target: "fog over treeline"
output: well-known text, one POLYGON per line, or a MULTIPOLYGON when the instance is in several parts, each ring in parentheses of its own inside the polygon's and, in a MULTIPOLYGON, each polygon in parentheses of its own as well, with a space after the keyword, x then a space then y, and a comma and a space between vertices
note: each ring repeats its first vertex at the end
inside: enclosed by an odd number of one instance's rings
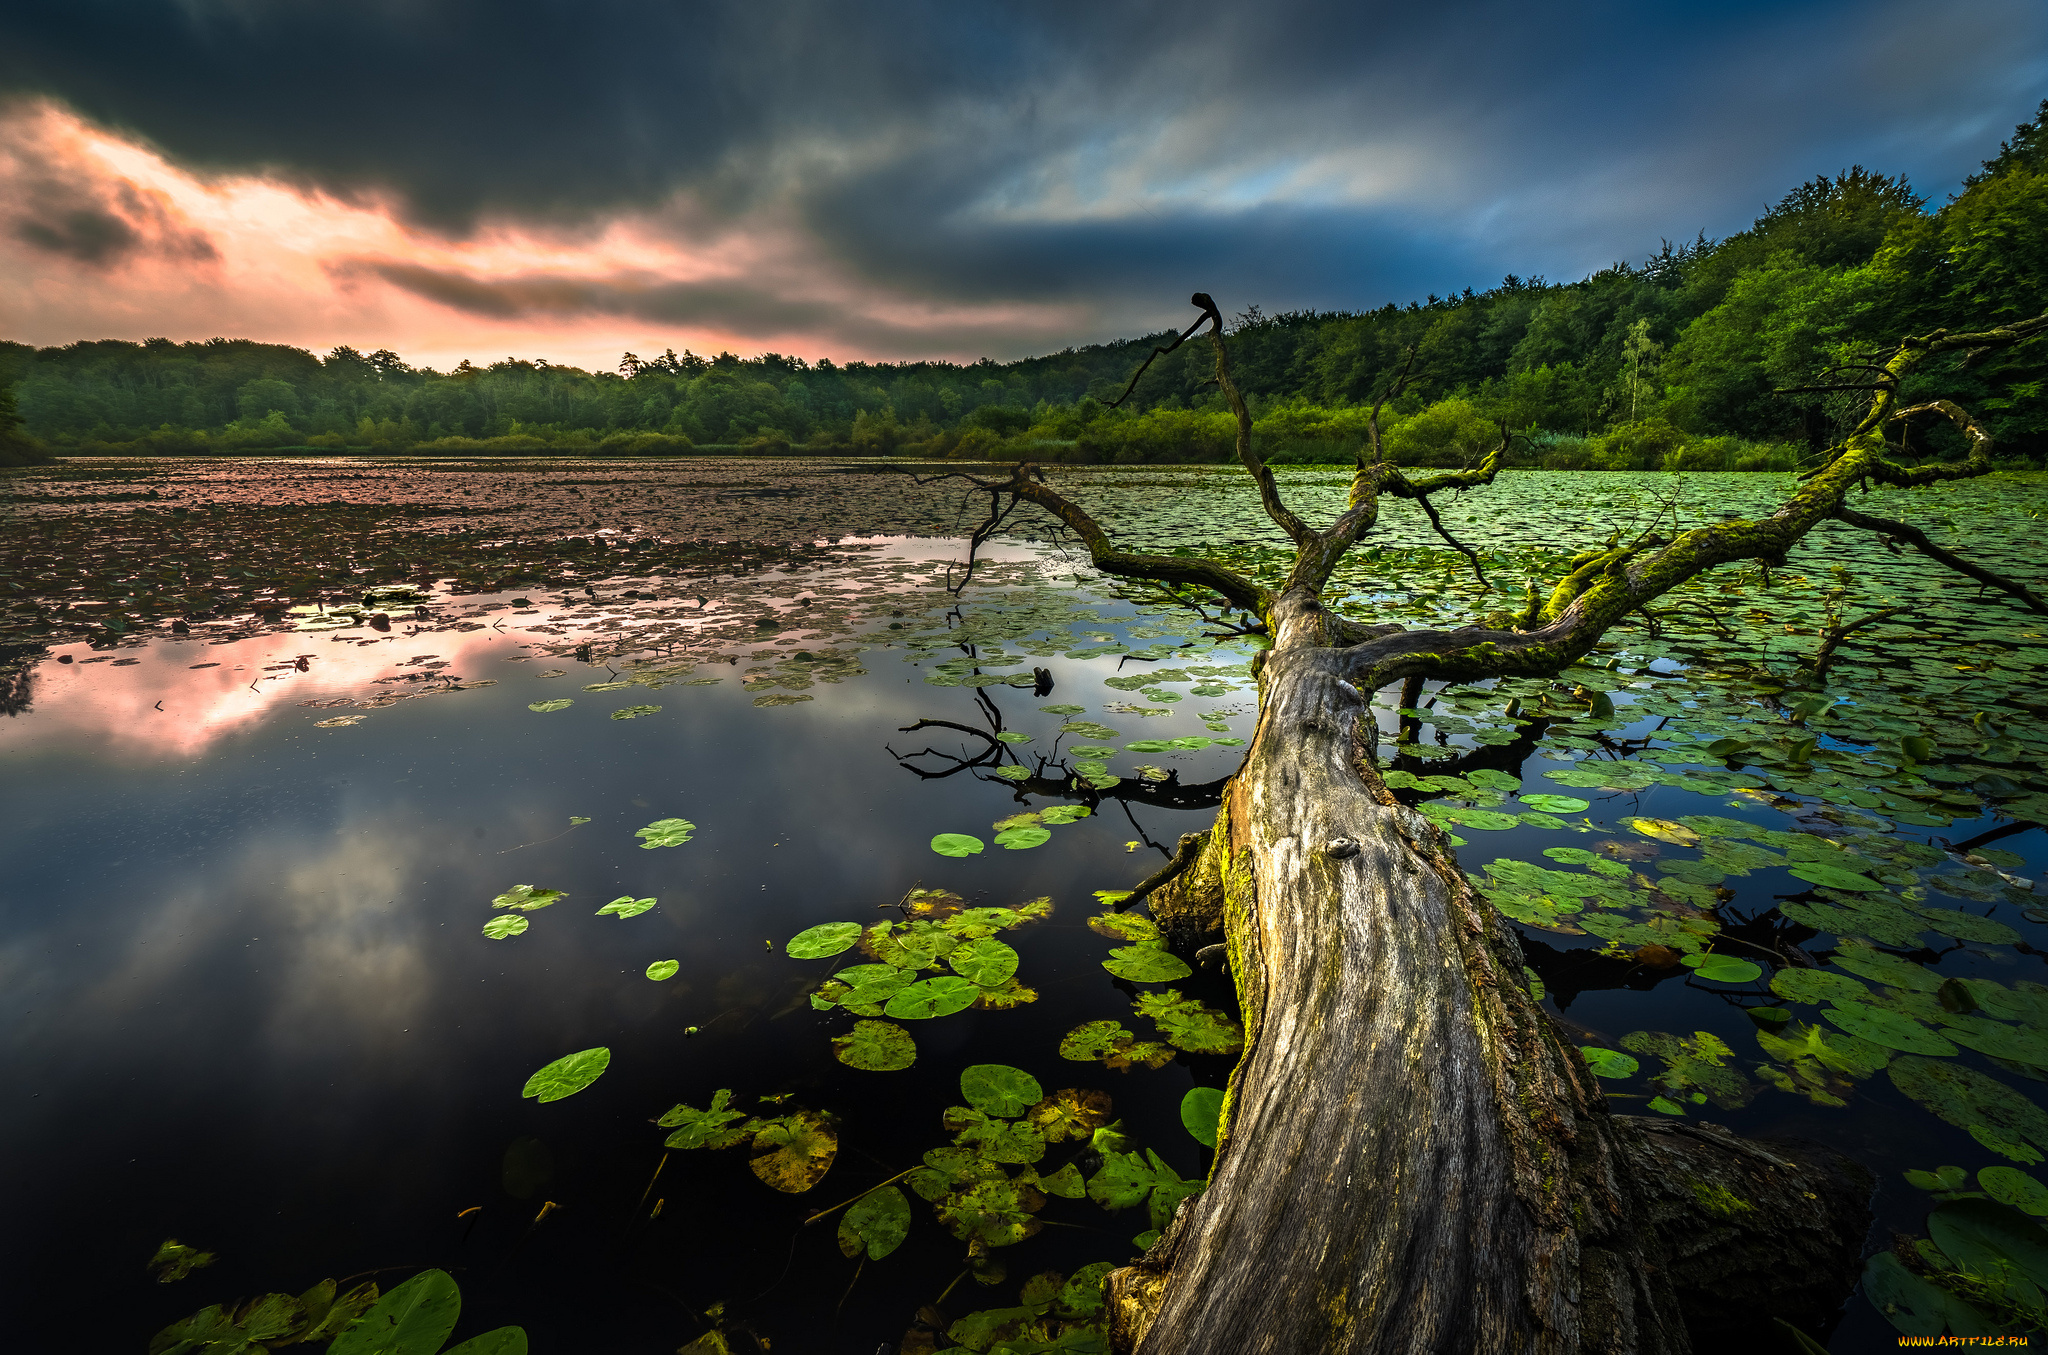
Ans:
MULTIPOLYGON (((2048 310, 2048 100, 1983 169, 1938 203, 1900 177, 1857 167, 1797 186, 1745 230, 1716 242, 1701 236, 1567 284, 1510 275, 1492 287, 1359 312, 1237 313, 1231 341, 1234 376, 1251 401, 1264 451, 1277 461, 1347 461, 1362 439, 1366 411, 1413 358, 1409 383, 1389 405, 1390 449, 1412 465, 1468 462, 1507 425, 1520 433, 1514 461, 1557 468, 1785 469, 1841 433, 1864 403, 1859 391, 1779 393, 1783 388, 1857 380, 1823 372, 1908 334, 2013 321, 2048 310)), ((1212 384, 1210 346, 1194 342, 1154 364, 1122 407, 1107 408, 1149 349, 1169 336, 1155 334, 1009 362, 814 362, 786 355, 625 354, 616 371, 592 372, 514 357, 439 373, 386 350, 313 352, 244 340, 97 340, 43 348, 0 341, 0 387, 12 391, 25 435, 58 454, 180 454, 306 448, 368 452, 653 455, 709 450, 846 452, 1101 462, 1211 461, 1229 456, 1234 426, 1212 384)), ((2048 395, 2030 349, 1930 365, 1915 381, 1959 400, 1985 421, 2008 457, 2048 456, 2048 395)), ((1952 451, 1937 432, 1921 451, 1952 451)))

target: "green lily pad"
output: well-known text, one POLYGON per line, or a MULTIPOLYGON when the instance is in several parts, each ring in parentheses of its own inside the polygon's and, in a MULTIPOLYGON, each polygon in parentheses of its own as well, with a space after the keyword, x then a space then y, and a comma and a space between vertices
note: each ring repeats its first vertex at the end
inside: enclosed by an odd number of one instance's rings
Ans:
POLYGON ((1504 830, 1518 826, 1521 820, 1515 815, 1497 811, 1472 808, 1453 808, 1444 817, 1460 825, 1483 830, 1504 830))
POLYGON ((911 1067, 916 1058, 916 1046, 910 1034, 899 1026, 880 1020, 861 1020, 856 1022, 851 1033, 833 1038, 834 1056, 847 1066, 866 1071, 895 1071, 911 1067))
POLYGON ((1941 1252, 1960 1268, 1987 1276, 1995 1275, 2004 1264, 2035 1285, 2048 1285, 2048 1232, 2012 1208, 1992 1200, 1963 1199, 1942 1203, 1929 1214, 1927 1224, 1930 1236, 1941 1252))
POLYGON ((1977 1178, 1980 1186, 1992 1199, 2037 1217, 2048 1216, 2048 1188, 2031 1175, 2007 1166, 1994 1166, 1978 1171, 1977 1178))
POLYGON ((1021 850, 1041 845, 1051 838, 1050 830, 1037 825, 1028 825, 1004 830, 996 834, 995 841, 999 846, 1012 850, 1021 850))
POLYGON ((1856 872, 1814 861, 1798 861, 1788 867, 1788 872, 1795 877, 1813 884, 1829 888, 1853 892, 1882 892, 1883 886, 1856 872))
POLYGON ((1030 779, 1032 774, 1029 768, 1015 764, 998 767, 993 770, 993 775, 1006 780, 1019 782, 1030 779))
POLYGON ((974 1108, 955 1106, 945 1112, 943 1122, 946 1129, 955 1132, 957 1144, 971 1149, 992 1162, 1019 1165, 1027 1165, 1040 1161, 1047 1151, 1045 1140, 1037 1126, 1026 1121, 996 1118, 974 1108))
POLYGON ((484 924, 482 931, 485 936, 491 939, 505 939, 522 934, 527 931, 530 925, 530 919, 519 915, 505 915, 492 918, 484 924))
POLYGON ((1761 966, 1749 960, 1710 952, 1682 957, 1681 963, 1693 969, 1700 978, 1723 983, 1745 983, 1757 979, 1762 973, 1761 966))
POLYGON ((956 946, 946 958, 949 965, 957 974, 984 988, 998 987, 1010 979, 1018 968, 1019 958, 1016 951, 1007 944, 991 938, 982 938, 963 942, 956 946))
POLYGON ((1125 745, 1125 750, 1130 752, 1149 753, 1167 751, 1172 747, 1171 743, 1165 740, 1149 739, 1136 741, 1125 745))
POLYGON ((1016 731, 1001 731, 995 736, 998 741, 1008 744, 1024 744, 1032 741, 1032 736, 1016 731))
POLYGON ((793 1194, 810 1190, 830 1169, 838 1148, 838 1134, 831 1122, 817 1112, 802 1110, 766 1122, 755 1132, 749 1166, 758 1178, 775 1190, 793 1194))
POLYGON ((1072 704, 1063 703, 1042 706, 1038 709, 1045 713, 1063 716, 1077 715, 1085 712, 1086 707, 1072 704))
POLYGON ((1153 1042, 1139 1042, 1134 1034, 1115 1021, 1104 1020, 1085 1023, 1068 1032, 1061 1040, 1058 1051, 1062 1058, 1078 1062, 1100 1061, 1112 1069, 1126 1069, 1139 1063, 1155 1068, 1161 1067, 1175 1058, 1175 1052, 1169 1045, 1153 1042))
POLYGON ((1957 1052, 1955 1045, 1904 1014, 1891 1009, 1848 1002, 1822 1009, 1822 1015, 1846 1033, 1885 1047, 1923 1055, 1951 1056, 1957 1052))
POLYGON ((1041 812, 1041 821, 1047 824, 1061 825, 1075 822, 1092 815, 1092 811, 1087 805, 1055 805, 1041 812))
POLYGON ((1233 1054, 1242 1047, 1244 1035, 1242 1027, 1222 1012, 1193 999, 1183 998, 1177 990, 1139 993, 1134 1004, 1135 1010, 1156 1023, 1163 1038, 1177 1048, 1196 1053, 1223 1055, 1233 1054))
POLYGON ((951 833, 940 833, 931 839, 930 845, 933 852, 951 857, 962 857, 983 852, 985 845, 980 839, 967 834, 951 833))
POLYGON ((1770 982, 1771 992, 1790 1001, 1810 1003, 1865 1003, 1872 997, 1869 988, 1855 979, 1825 970, 1787 968, 1776 971, 1770 982))
POLYGON ((461 1303, 458 1285, 445 1271, 434 1269, 415 1275, 383 1295, 358 1322, 336 1338, 328 1348, 328 1355, 432 1355, 439 1351, 459 1319, 461 1303))
POLYGON ((534 712, 543 713, 550 713, 569 708, 575 703, 572 699, 554 699, 530 704, 527 709, 534 712))
POLYGON ((804 959, 825 958, 842 953, 851 948, 859 941, 863 932, 862 924, 852 922, 833 922, 813 926, 791 938, 785 945, 786 953, 793 958, 804 959))
POLYGON ((1623 1079, 1634 1075, 1640 1067, 1640 1061, 1631 1055, 1614 1050, 1596 1046, 1584 1046, 1580 1051, 1589 1068, 1596 1076, 1612 1079, 1623 1079))
POLYGON ((1038 1128, 1047 1142, 1055 1143, 1067 1140, 1090 1140, 1094 1130, 1108 1123, 1111 1117, 1112 1103, 1108 1094, 1096 1090, 1069 1088, 1054 1093, 1028 1108, 1024 1116, 1038 1128))
POLYGON ((884 1008, 884 1014, 895 1019, 925 1019, 952 1014, 972 1005, 982 993, 980 987, 967 979, 948 975, 942 975, 909 984, 889 998, 884 1008))
POLYGON ((663 708, 658 705, 637 705, 619 709, 611 712, 609 718, 613 720, 629 720, 660 712, 663 708))
POLYGON ((527 1081, 521 1093, 523 1098, 536 1097, 543 1103, 559 1100, 587 1088, 607 1069, 612 1052, 606 1047, 596 1047, 561 1057, 538 1069, 527 1081))
POLYGON ((1835 966, 1867 979, 1896 988, 1932 992, 1940 988, 1943 982, 1942 976, 1913 961, 1878 949, 1863 941, 1845 940, 1836 952, 1833 962, 1835 966))
POLYGON ((1946 1330, 1949 1306, 1954 1300, 1943 1290, 1907 1269, 1897 1256, 1888 1250, 1872 1256, 1866 1264, 1862 1279, 1865 1294, 1887 1321, 1906 1336, 1937 1337, 1946 1330))
POLYGON ((729 1108, 731 1089, 720 1089, 715 1093, 708 1109, 702 1111, 679 1103, 656 1122, 661 1127, 675 1130, 665 1141, 665 1147, 682 1150, 702 1148, 720 1149, 732 1146, 748 1138, 758 1126, 757 1122, 746 1117, 743 1112, 729 1108))
POLYGON ((635 832, 635 836, 642 838, 643 849, 680 845, 690 841, 696 826, 691 822, 678 818, 670 818, 657 821, 635 832))
POLYGON ((680 969, 679 961, 671 959, 654 962, 647 967, 645 974, 648 979, 655 981, 664 981, 674 976, 680 969))
POLYGON ((1102 962, 1104 968, 1117 977, 1140 983, 1166 982, 1188 977, 1194 971, 1183 961, 1160 945, 1136 945, 1113 948, 1110 953, 1112 958, 1102 962))
POLYGON ((963 1096, 972 1107, 989 1114, 1004 1117, 1017 1117, 1044 1097, 1040 1084, 1027 1072, 1008 1065, 978 1064, 966 1068, 961 1075, 960 1083, 963 1096))
POLYGON ((491 905, 494 909, 509 909, 525 912, 536 911, 550 906, 568 895, 563 891, 520 884, 492 898, 491 905))
POLYGON ((1216 1148, 1220 1118, 1224 1097, 1222 1090, 1214 1087, 1195 1087, 1183 1097, 1180 1108, 1181 1121, 1191 1136, 1206 1147, 1216 1148))
POLYGON ((889 1185, 870 1193, 854 1203, 841 1218, 837 1239, 841 1252, 849 1258, 866 1253, 867 1259, 881 1259, 899 1247, 906 1237, 912 1221, 911 1210, 907 1199, 897 1187, 889 1185))
POLYGON ((1545 793, 1521 795, 1521 802, 1533 809, 1553 814, 1571 814, 1580 813, 1590 808, 1590 803, 1582 799, 1545 793))
POLYGON ((2048 1148, 2048 1114, 2024 1095, 1965 1065, 1908 1055, 1893 1061, 1888 1075, 1902 1093, 1950 1123, 1976 1134, 1978 1130, 1988 1131, 2002 1143, 2024 1150, 2027 1156, 2006 1152, 2018 1160, 2041 1161, 2039 1149, 2048 1148))
POLYGON ((596 916, 612 915, 622 919, 637 916, 654 908, 657 902, 655 898, 634 899, 630 896, 621 896, 598 910, 596 916))

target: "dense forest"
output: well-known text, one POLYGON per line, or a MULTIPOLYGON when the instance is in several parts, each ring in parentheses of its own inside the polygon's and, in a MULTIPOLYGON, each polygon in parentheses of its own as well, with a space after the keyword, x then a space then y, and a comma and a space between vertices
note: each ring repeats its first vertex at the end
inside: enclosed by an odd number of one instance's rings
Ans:
MULTIPOLYGON (((1465 464, 1506 425, 1518 431, 1514 461, 1563 469, 1787 469, 1838 433, 1868 401, 1853 363, 1902 334, 2020 319, 2048 306, 2048 100, 2032 119, 1937 209, 1901 178, 1856 168, 1798 186, 1744 231, 1715 242, 1701 237, 1568 284, 1510 275, 1494 287, 1360 312, 1241 313, 1233 327, 1233 362, 1269 460, 1348 461, 1374 401, 1393 389, 1388 448, 1404 464, 1465 464)), ((1159 334, 1006 363, 816 363, 777 354, 625 356, 613 373, 514 359, 442 372, 410 366, 397 353, 337 347, 326 355, 244 340, 98 340, 42 349, 0 341, 0 390, 13 392, 22 432, 0 412, 0 459, 40 443, 59 454, 180 454, 310 448, 375 452, 646 455, 707 451, 824 451, 1105 462, 1218 461, 1230 454, 1234 424, 1209 378, 1207 345, 1191 345, 1153 365, 1127 401, 1108 407, 1159 334)), ((1987 421, 2007 458, 2048 458, 2048 392, 2025 356, 1961 357, 1928 366, 1915 380, 1965 403, 1987 421)), ((1952 452, 1937 436, 1920 452, 1952 452)))

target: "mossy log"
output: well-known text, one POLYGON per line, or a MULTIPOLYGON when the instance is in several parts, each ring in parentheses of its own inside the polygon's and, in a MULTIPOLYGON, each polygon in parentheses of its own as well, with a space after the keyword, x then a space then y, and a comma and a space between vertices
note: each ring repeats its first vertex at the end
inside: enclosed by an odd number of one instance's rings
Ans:
POLYGON ((1807 1325, 1848 1294, 1864 1229, 1854 1169, 1823 1155, 1789 1156, 1708 1135, 1671 1134, 1609 1113, 1596 1079, 1523 984, 1517 938, 1458 871, 1442 830, 1386 793, 1368 756, 1377 729, 1329 649, 1281 644, 1265 667, 1261 723, 1206 851, 1158 899, 1185 926, 1220 892, 1230 961, 1244 1011, 1248 1047, 1231 1080, 1211 1182, 1142 1260, 1110 1278, 1117 1350, 1153 1355, 1216 1351, 1305 1355, 1344 1352, 1685 1352, 1705 1345, 1688 1331, 1695 1309, 1710 1311, 1718 1287, 1788 1264, 1808 1277, 1788 1292, 1784 1311, 1807 1325))

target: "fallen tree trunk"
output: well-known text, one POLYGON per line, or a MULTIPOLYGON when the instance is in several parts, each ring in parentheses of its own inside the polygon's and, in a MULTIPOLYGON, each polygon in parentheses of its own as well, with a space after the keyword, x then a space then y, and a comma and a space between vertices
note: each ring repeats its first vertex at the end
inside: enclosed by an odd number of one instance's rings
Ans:
MULTIPOLYGON (((1674 1224, 1689 1199, 1770 1218, 1803 1238, 1803 1249, 1750 1238, 1749 1260, 1817 1276, 1827 1301, 1814 1312, 1808 1284, 1770 1314, 1811 1325, 1852 1286, 1867 1218, 1840 1163, 1805 1164, 1688 1139, 1674 1142, 1610 1116, 1587 1068, 1525 989, 1516 937, 1463 879, 1440 829, 1381 789, 1369 758, 1378 730, 1326 649, 1278 652, 1264 673, 1264 709, 1251 753, 1226 802, 1227 866, 1219 870, 1230 959, 1244 1008, 1248 1049, 1231 1082, 1212 1180, 1140 1264, 1115 1273, 1110 1284, 1119 1349, 1151 1352, 1578 1351, 1679 1352, 1694 1349, 1684 1297, 1697 1257, 1673 1248, 1707 1233, 1674 1224), (1727 1170, 1690 1161, 1715 1154, 1733 1161, 1727 1170)), ((1205 897, 1205 882, 1183 878, 1165 915, 1205 897)))

